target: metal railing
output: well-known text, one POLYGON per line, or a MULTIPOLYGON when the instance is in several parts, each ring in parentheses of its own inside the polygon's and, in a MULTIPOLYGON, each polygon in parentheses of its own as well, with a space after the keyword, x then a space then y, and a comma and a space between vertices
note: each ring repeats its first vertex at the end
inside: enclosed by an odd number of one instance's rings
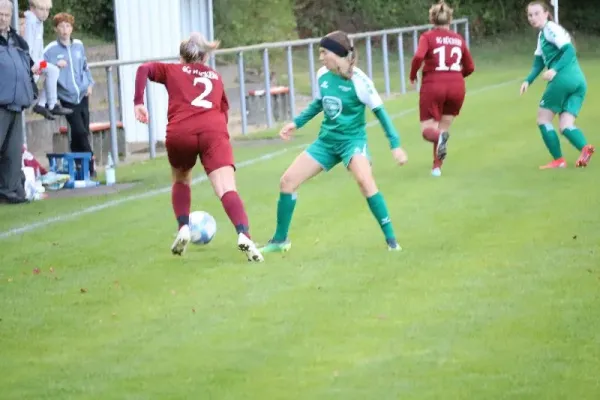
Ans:
MULTIPOLYGON (((244 54, 254 51, 261 51, 264 80, 266 124, 268 128, 273 127, 274 123, 270 92, 271 93, 269 49, 286 49, 286 57, 289 94, 288 98, 291 115, 294 116, 295 92, 294 86, 293 55, 293 49, 306 45, 308 53, 309 73, 311 92, 314 98, 317 88, 314 49, 315 45, 319 43, 320 37, 300 40, 264 43, 254 45, 215 50, 214 56, 236 54, 239 80, 240 106, 242 132, 245 136, 248 132, 248 121, 247 114, 244 54)), ((373 48, 372 43, 374 38, 380 38, 382 51, 383 65, 384 92, 387 97, 391 94, 390 65, 388 43, 391 37, 397 37, 398 47, 399 73, 401 85, 401 93, 407 93, 406 83, 407 79, 405 68, 405 46, 404 37, 408 34, 412 34, 412 49, 414 54, 418 48, 419 33, 431 29, 431 25, 414 26, 358 33, 349 35, 352 40, 365 40, 365 53, 368 77, 373 78, 373 48)), ((150 58, 131 60, 118 60, 90 63, 89 67, 94 69, 103 68, 106 72, 108 91, 108 97, 111 143, 111 150, 113 155, 118 155, 117 125, 115 97, 113 86, 113 68, 123 66, 160 61, 166 62, 179 60, 179 56, 168 57, 150 58)), ((150 158, 154 158, 156 154, 156 127, 151 118, 148 127, 149 153, 150 158)), ((468 18, 453 20, 452 30, 459 32, 459 25, 464 26, 462 33, 468 47, 470 43, 469 24, 468 18)), ((151 109, 152 97, 149 90, 149 81, 146 88, 147 108, 151 109)), ((119 161, 119 156, 112 156, 115 163, 119 161)), ((211 65, 215 65, 214 57, 211 60, 211 65)), ((131 99, 122 99, 127 102, 131 99)))

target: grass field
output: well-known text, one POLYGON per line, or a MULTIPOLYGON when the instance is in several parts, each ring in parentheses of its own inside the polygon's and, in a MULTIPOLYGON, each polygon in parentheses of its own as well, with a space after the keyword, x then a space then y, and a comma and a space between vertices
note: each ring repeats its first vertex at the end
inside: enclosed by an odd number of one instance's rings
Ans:
MULTIPOLYGON (((385 196, 404 252, 390 253, 364 199, 347 173, 341 168, 320 176, 301 188, 292 229, 293 250, 285 255, 267 255, 265 264, 248 264, 235 248, 236 237, 222 209, 206 182, 193 186, 193 209, 210 211, 220 226, 214 241, 206 247, 191 247, 182 259, 169 252, 175 229, 168 191, 138 199, 134 196, 170 185, 165 158, 118 168, 119 181, 140 181, 134 190, 98 198, 51 200, 0 209, 0 398, 5 399, 455 399, 592 399, 600 398, 600 212, 600 158, 583 171, 572 167, 578 153, 562 140, 570 168, 556 171, 537 170, 548 158, 535 125, 535 111, 544 85, 537 81, 523 99, 518 96, 519 79, 528 72, 530 57, 484 59, 468 84, 469 92, 463 113, 454 126, 443 178, 429 177, 431 148, 420 136, 414 93, 387 101, 409 155, 409 164, 401 168, 394 165, 381 129, 375 124, 368 129, 376 179, 385 196), (7 231, 41 221, 42 225, 16 236, 7 231)), ((239 188, 247 206, 255 239, 264 243, 273 232, 279 177, 301 148, 315 136, 318 120, 301 131, 295 142, 236 146, 237 161, 251 161, 238 168, 239 188)), ((588 73, 589 95, 578 124, 593 143, 600 144, 597 111, 600 107, 600 58, 587 54, 581 63, 588 73)))

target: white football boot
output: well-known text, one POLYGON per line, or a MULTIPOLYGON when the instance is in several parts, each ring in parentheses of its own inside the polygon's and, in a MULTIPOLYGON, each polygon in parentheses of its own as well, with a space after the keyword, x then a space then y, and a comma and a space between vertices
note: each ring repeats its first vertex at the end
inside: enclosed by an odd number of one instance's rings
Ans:
POLYGON ((238 249, 246 254, 248 261, 253 262, 264 262, 264 257, 258 249, 254 242, 243 233, 239 233, 238 238, 238 249))
POLYGON ((191 240, 191 235, 189 225, 183 225, 177 234, 177 236, 171 247, 171 250, 174 255, 182 255, 185 251, 188 245, 191 240))

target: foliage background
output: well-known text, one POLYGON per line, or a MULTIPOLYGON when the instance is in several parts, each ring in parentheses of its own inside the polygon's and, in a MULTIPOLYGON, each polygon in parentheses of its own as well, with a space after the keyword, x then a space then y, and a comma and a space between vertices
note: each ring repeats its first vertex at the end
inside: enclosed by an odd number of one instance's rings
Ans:
MULTIPOLYGON (((225 47, 280 40, 317 36, 336 29, 353 32, 427 23, 427 11, 433 2, 429 0, 269 0, 213 0, 215 33, 225 47)), ((455 17, 468 17, 471 22, 472 35, 475 39, 518 31, 526 27, 525 8, 528 2, 521 0, 457 0, 448 2, 455 8, 455 17)), ((54 0, 52 14, 64 11, 72 13, 76 18, 77 29, 91 35, 108 40, 114 40, 113 2, 109 0, 54 0)), ((600 33, 600 9, 598 0, 560 0, 560 13, 561 23, 574 34, 578 32, 600 33)), ((26 1, 20 1, 21 11, 27 8, 26 1)), ((50 23, 46 29, 51 29, 50 23)))

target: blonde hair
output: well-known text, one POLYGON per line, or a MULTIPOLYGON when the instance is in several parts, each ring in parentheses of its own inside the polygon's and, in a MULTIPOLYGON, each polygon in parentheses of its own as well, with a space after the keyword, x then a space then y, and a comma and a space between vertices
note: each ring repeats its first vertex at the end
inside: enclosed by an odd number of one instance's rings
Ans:
POLYGON ((353 74, 353 69, 357 62, 357 53, 353 46, 353 44, 346 32, 340 31, 335 31, 326 35, 326 37, 336 42, 344 48, 349 54, 345 57, 338 57, 339 61, 337 67, 337 73, 343 77, 347 79, 351 78, 353 74))
POLYGON ((448 25, 452 20, 453 14, 453 10, 444 0, 440 0, 437 4, 435 4, 430 8, 429 12, 430 22, 434 25, 439 26, 448 25))
POLYGON ((53 7, 52 0, 29 0, 29 5, 38 8, 43 8, 41 7, 47 8, 51 8, 53 7))
POLYGON ((210 54, 219 47, 221 41, 208 41, 201 33, 193 32, 188 39, 182 41, 180 45, 180 55, 185 63, 193 63, 206 62, 210 54))

